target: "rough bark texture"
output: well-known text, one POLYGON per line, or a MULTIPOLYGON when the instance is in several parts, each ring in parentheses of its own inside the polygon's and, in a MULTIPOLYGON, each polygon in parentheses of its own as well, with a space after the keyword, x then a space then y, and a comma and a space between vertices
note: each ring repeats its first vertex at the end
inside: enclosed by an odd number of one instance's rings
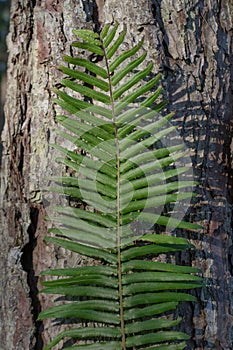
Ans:
POLYGON ((2 276, 0 290, 1 300, 0 317, 1 341, 0 350, 9 349, 25 350, 30 349, 42 349, 42 343, 47 341, 49 334, 42 335, 42 323, 36 321, 39 312, 48 302, 38 295, 38 276, 41 269, 56 265, 59 258, 61 267, 65 262, 60 251, 52 247, 46 247, 42 241, 46 233, 46 226, 44 222, 45 211, 42 204, 41 191, 41 182, 45 176, 52 175, 55 165, 48 150, 48 142, 54 142, 54 135, 51 131, 55 124, 54 119, 55 110, 51 97, 51 89, 60 74, 55 67, 62 62, 62 56, 70 50, 69 45, 73 39, 72 34, 72 29, 84 25, 86 17, 83 7, 75 1, 70 0, 62 1, 19 1, 13 0, 11 7, 11 15, 10 32, 8 36, 9 59, 8 64, 8 83, 7 100, 5 108, 6 120, 3 136, 4 153, 3 157, 1 191, 1 227, 0 268, 2 276))
MULTIPOLYGON (((189 236, 199 247, 193 259, 195 265, 201 266, 207 284, 198 295, 199 302, 193 305, 187 305, 179 310, 184 316, 183 329, 193 336, 186 349, 232 349, 233 337, 232 321, 233 305, 232 279, 233 267, 232 204, 232 123, 231 119, 232 107, 232 20, 233 6, 231 1, 199 0, 126 0, 122 2, 115 0, 78 1, 72 0, 34 0, 29 2, 25 0, 13 0, 11 7, 11 21, 8 39, 9 56, 8 67, 8 91, 5 109, 6 121, 3 136, 4 147, 1 188, 1 225, 0 268, 2 277, 0 284, 1 305, 0 312, 0 350, 13 350, 42 349, 42 345, 56 332, 49 322, 44 325, 36 320, 39 310, 49 305, 48 297, 38 296, 39 282, 39 271, 54 266, 74 265, 81 263, 80 258, 71 255, 67 257, 62 250, 46 245, 42 241, 47 229, 43 218, 46 213, 41 196, 41 182, 44 176, 54 173, 56 165, 48 151, 48 142, 53 142, 55 137, 53 132, 55 108, 51 99, 51 89, 59 79, 60 74, 54 67, 61 63, 62 56, 69 51, 69 44, 73 40, 71 29, 76 28, 89 28, 107 21, 117 20, 127 23, 130 35, 127 40, 134 41, 144 34, 148 58, 154 61, 156 69, 163 73, 164 96, 169 102, 168 111, 176 111, 175 122, 192 154, 195 176, 199 183, 197 200, 190 212, 191 219, 202 223, 204 227, 202 234, 189 236)), ((181 262, 189 262, 191 257, 185 254, 177 257, 181 262)))

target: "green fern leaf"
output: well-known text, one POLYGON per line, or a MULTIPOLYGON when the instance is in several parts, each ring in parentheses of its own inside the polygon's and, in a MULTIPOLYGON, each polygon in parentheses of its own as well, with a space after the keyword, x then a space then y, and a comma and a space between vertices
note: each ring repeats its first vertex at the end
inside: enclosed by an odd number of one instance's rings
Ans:
POLYGON ((174 207, 176 203, 191 199, 194 181, 182 177, 189 168, 178 164, 186 155, 182 142, 174 144, 163 143, 163 139, 174 139, 176 127, 170 124, 173 114, 162 116, 158 113, 165 105, 164 101, 159 100, 162 88, 158 85, 162 75, 153 76, 153 64, 149 62, 144 69, 139 70, 140 64, 145 62, 146 54, 139 52, 143 44, 143 40, 131 49, 122 52, 121 47, 126 35, 126 27, 118 34, 120 24, 116 23, 113 27, 107 24, 99 34, 88 30, 73 30, 78 40, 71 45, 87 52, 86 58, 65 56, 64 61, 74 67, 59 66, 60 71, 67 76, 61 81, 63 89, 53 89, 57 96, 54 101, 69 114, 55 117, 63 129, 56 132, 76 148, 72 150, 58 144, 50 145, 62 154, 55 161, 72 170, 72 174, 49 178, 55 183, 48 191, 71 197, 83 204, 86 209, 64 206, 53 206, 54 215, 46 218, 54 224, 46 241, 71 251, 96 260, 96 266, 75 267, 42 271, 42 275, 57 277, 42 282, 43 288, 42 293, 59 295, 76 300, 56 305, 41 312, 38 319, 54 318, 75 319, 80 326, 61 331, 44 349, 51 349, 66 339, 72 339, 74 345, 62 349, 129 350, 175 350, 184 349, 188 335, 172 329, 180 323, 181 318, 172 319, 171 315, 180 302, 195 302, 195 297, 183 291, 200 287, 202 283, 198 269, 188 266, 182 266, 154 261, 161 253, 171 253, 195 248, 187 239, 169 235, 166 231, 171 227, 192 230, 201 229, 197 224, 189 223, 170 213, 159 213, 159 208, 168 205, 174 207), (80 322, 99 323, 84 328, 80 322), (92 62, 97 54, 98 63, 92 62), (87 344, 79 343, 84 340, 87 344))

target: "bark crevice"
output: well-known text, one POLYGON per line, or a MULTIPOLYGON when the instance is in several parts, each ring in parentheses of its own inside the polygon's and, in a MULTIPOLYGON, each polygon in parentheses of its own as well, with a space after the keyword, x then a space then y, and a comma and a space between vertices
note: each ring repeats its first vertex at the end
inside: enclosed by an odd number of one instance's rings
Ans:
POLYGON ((158 50, 162 50, 164 52, 165 58, 165 62, 163 63, 163 67, 166 71, 166 69, 170 69, 172 70, 170 66, 169 59, 167 58, 172 58, 168 48, 169 46, 169 42, 168 37, 166 33, 166 28, 165 28, 162 16, 161 9, 161 0, 152 0, 151 8, 153 17, 158 25, 162 35, 161 46, 162 47, 158 47, 158 50))
POLYGON ((22 249, 21 261, 22 269, 26 272, 27 276, 27 282, 29 290, 29 297, 31 301, 31 311, 34 325, 35 325, 33 338, 32 340, 33 346, 33 350, 42 350, 43 346, 42 334, 43 330, 43 325, 42 321, 37 320, 38 316, 41 311, 41 306, 40 301, 38 297, 39 290, 38 289, 38 278, 35 273, 33 257, 33 252, 37 244, 37 240, 36 236, 38 220, 39 210, 35 205, 30 208, 30 219, 31 221, 27 231, 28 235, 28 242, 22 249))

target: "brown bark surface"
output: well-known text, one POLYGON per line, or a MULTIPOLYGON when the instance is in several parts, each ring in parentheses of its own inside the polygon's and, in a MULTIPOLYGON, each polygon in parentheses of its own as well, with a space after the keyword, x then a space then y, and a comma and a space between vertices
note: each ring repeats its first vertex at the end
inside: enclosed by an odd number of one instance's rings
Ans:
POLYGON ((198 294, 198 303, 181 306, 179 311, 184 317, 182 328, 193 337, 186 349, 232 349, 233 337, 232 321, 233 307, 232 289, 233 285, 232 186, 232 33, 233 25, 232 21, 233 5, 231 1, 200 0, 126 0, 122 2, 115 0, 78 1, 72 0, 34 0, 29 2, 25 0, 12 0, 11 19, 8 41, 9 54, 8 67, 7 99, 5 107, 6 122, 2 138, 4 146, 1 175, 1 230, 0 263, 1 278, 0 289, 1 304, 0 311, 0 350, 13 350, 42 349, 42 345, 58 331, 49 323, 36 322, 39 311, 51 303, 48 297, 38 296, 40 271, 49 267, 80 264, 80 258, 53 247, 44 245, 43 238, 46 234, 46 225, 44 219, 46 201, 42 201, 41 187, 44 177, 54 174, 56 166, 52 155, 48 150, 48 143, 56 141, 53 130, 55 125, 54 116, 57 110, 53 105, 51 88, 60 80, 60 73, 55 67, 62 63, 62 56, 70 50, 69 45, 74 38, 72 34, 72 28, 91 28, 101 23, 116 20, 127 23, 129 33, 126 41, 133 42, 144 34, 145 40, 144 48, 148 53, 148 60, 154 60, 155 70, 163 72, 164 97, 168 100, 167 111, 176 111, 174 120, 191 153, 194 167, 195 179, 199 182, 197 197, 190 210, 189 218, 204 225, 203 232, 189 236, 197 246, 197 252, 191 258, 187 253, 177 257, 181 263, 190 263, 192 258, 194 264, 201 267, 207 284, 198 294))
POLYGON ((44 219, 46 212, 43 207, 41 191, 41 182, 44 177, 52 174, 55 164, 48 150, 48 142, 54 142, 55 135, 52 131, 55 125, 54 120, 55 111, 52 96, 51 89, 59 79, 60 73, 55 67, 62 63, 62 56, 70 50, 69 45, 74 38, 72 34, 72 29, 84 25, 86 15, 82 7, 72 0, 60 1, 39 1, 13 0, 11 6, 11 13, 10 32, 8 36, 8 45, 9 51, 8 68, 7 99, 5 107, 6 121, 4 131, 2 136, 4 148, 3 152, 1 190, 1 235, 0 258, 1 283, 0 288, 1 301, 0 314, 0 350, 15 349, 19 350, 42 349, 42 343, 47 341, 48 337, 53 335, 52 328, 49 333, 42 334, 43 326, 41 322, 35 322, 41 308, 46 307, 48 302, 38 295, 39 285, 39 273, 42 269, 57 265, 57 260, 61 259, 60 266, 64 266, 67 257, 62 259, 62 252, 58 249, 46 246, 43 242, 43 238, 46 234, 46 226, 44 219))

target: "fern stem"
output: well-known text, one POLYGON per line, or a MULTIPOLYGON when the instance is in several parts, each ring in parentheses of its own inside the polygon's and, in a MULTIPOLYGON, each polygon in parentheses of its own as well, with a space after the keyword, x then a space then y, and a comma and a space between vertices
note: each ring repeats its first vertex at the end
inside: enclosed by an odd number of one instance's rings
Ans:
POLYGON ((122 340, 121 343, 122 350, 126 350, 126 346, 125 323, 124 318, 123 299, 122 276, 121 252, 121 228, 120 205, 120 152, 118 132, 115 110, 113 94, 112 86, 110 76, 111 78, 111 73, 109 67, 107 55, 103 43, 102 39, 100 38, 103 46, 104 56, 105 61, 108 75, 109 90, 110 96, 110 101, 112 112, 112 117, 114 125, 114 131, 116 150, 116 155, 117 177, 117 191, 116 206, 117 214, 116 218, 117 222, 117 237, 116 241, 117 247, 117 255, 118 267, 117 271, 118 277, 118 287, 120 315, 120 324, 122 340))

